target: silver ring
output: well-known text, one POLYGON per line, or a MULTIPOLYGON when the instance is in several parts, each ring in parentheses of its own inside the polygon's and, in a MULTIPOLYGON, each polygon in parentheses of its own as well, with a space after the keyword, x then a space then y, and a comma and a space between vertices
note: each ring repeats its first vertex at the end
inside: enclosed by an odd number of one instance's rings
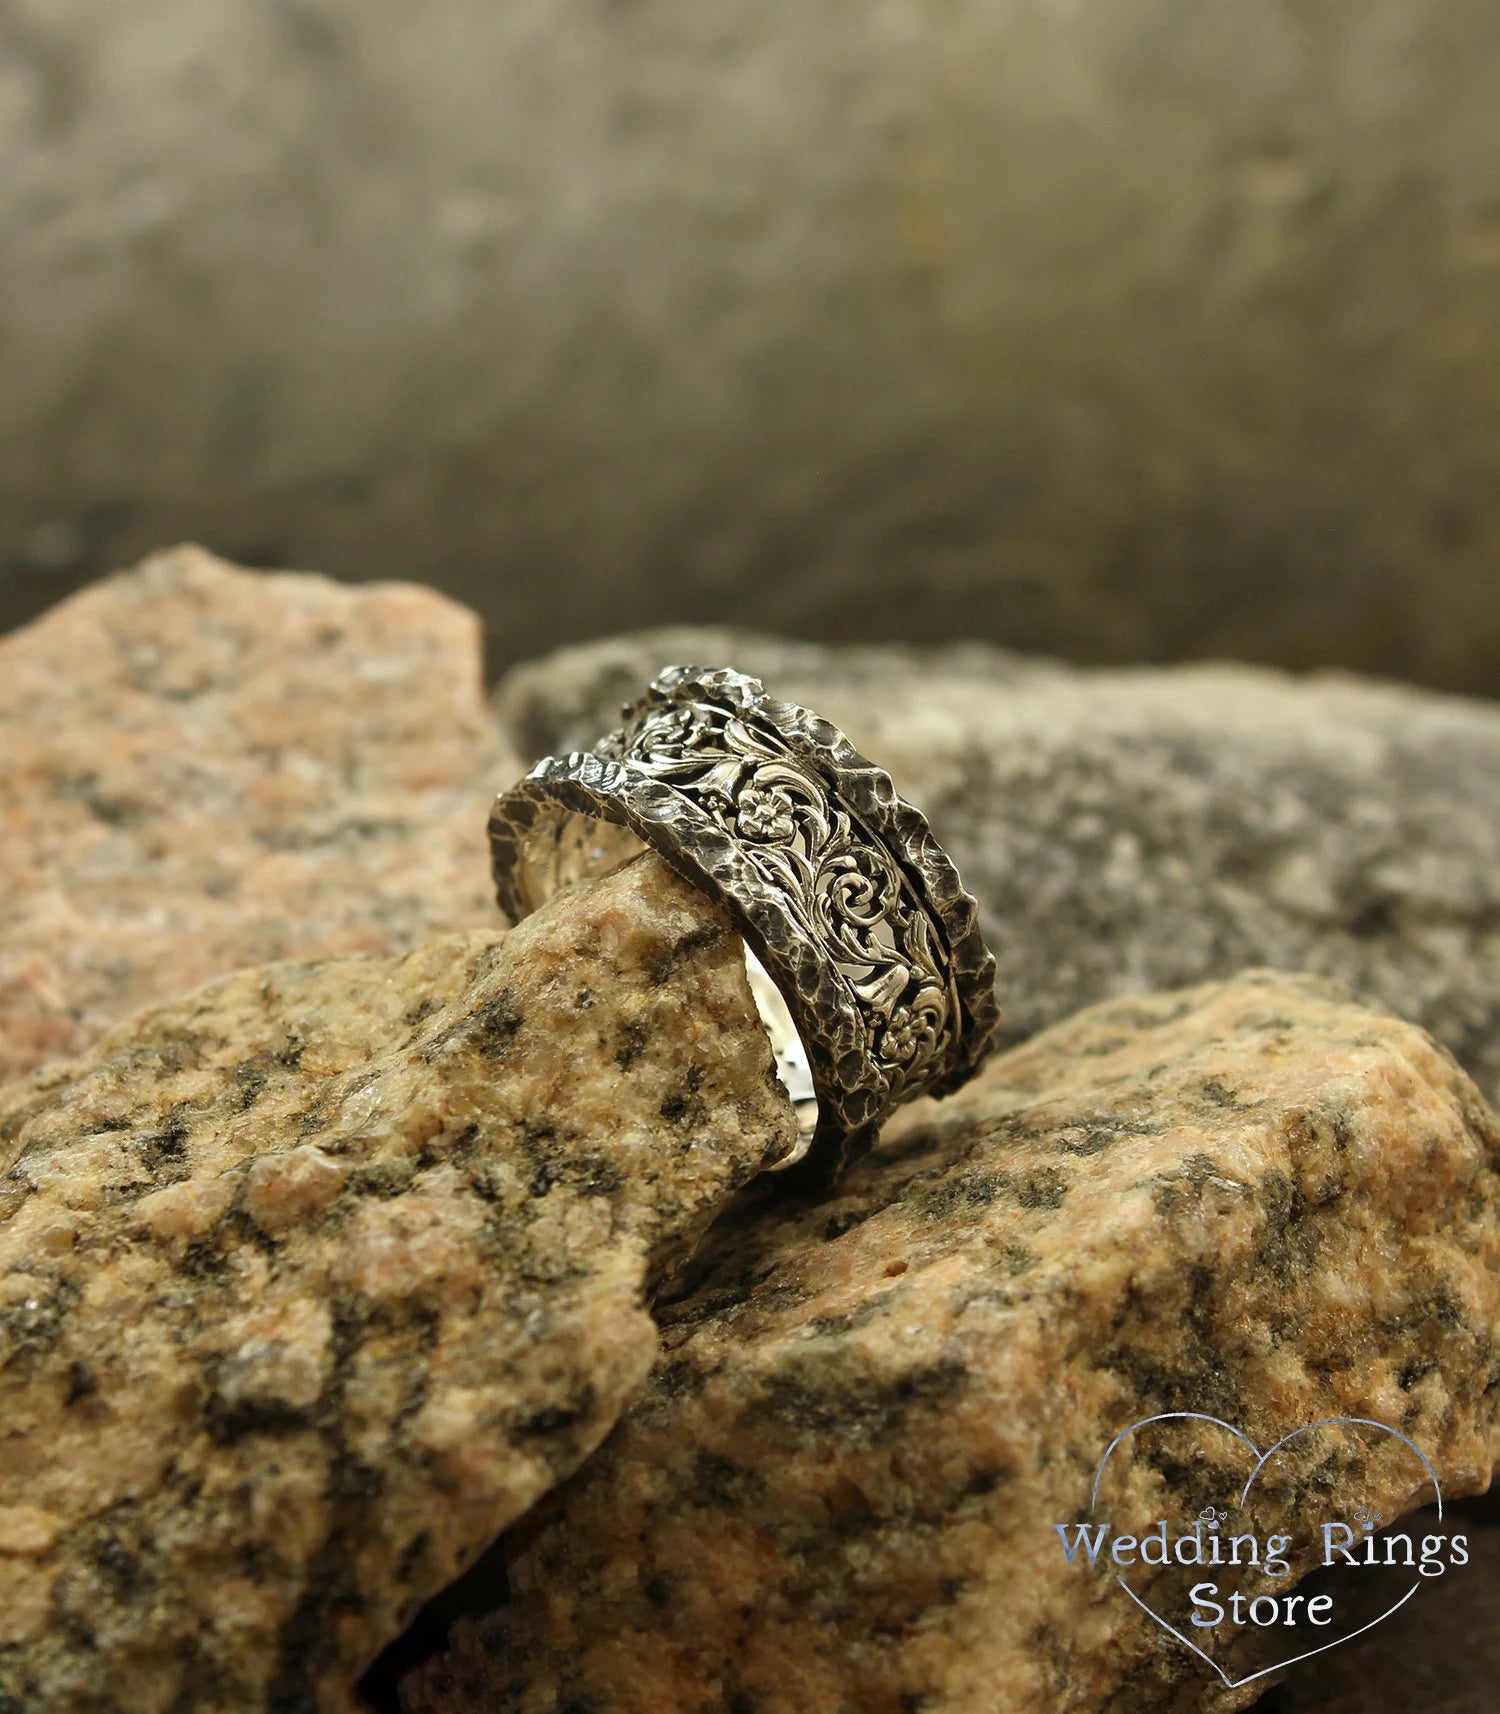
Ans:
POLYGON ((866 1145, 894 1106, 919 1094, 946 1094, 969 1080, 993 1046, 999 1023, 992 956, 984 944, 977 907, 921 813, 897 794, 888 774, 861 755, 835 727, 797 704, 771 698, 759 681, 729 669, 666 668, 642 698, 624 708, 624 724, 588 751, 544 759, 495 802, 488 826, 499 905, 517 922, 559 890, 613 869, 650 847, 728 912, 745 942, 752 989, 772 1042, 779 1076, 798 1108, 800 1141, 779 1168, 800 1160, 811 1148, 835 1166, 866 1145))

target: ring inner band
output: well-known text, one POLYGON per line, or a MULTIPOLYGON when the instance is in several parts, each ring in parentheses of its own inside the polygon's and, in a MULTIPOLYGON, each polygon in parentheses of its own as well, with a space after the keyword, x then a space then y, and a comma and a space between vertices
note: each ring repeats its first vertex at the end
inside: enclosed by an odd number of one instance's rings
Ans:
MULTIPOLYGON (((537 819, 518 857, 516 879, 519 895, 528 914, 560 890, 608 874, 644 853, 649 847, 628 829, 597 817, 559 807, 552 815, 537 819)), ((777 1077, 793 1103, 798 1119, 798 1141, 793 1151, 770 1170, 788 1168, 805 1155, 816 1130, 819 1108, 807 1052, 780 991, 751 947, 745 946, 745 960, 751 993, 770 1040, 777 1077)))

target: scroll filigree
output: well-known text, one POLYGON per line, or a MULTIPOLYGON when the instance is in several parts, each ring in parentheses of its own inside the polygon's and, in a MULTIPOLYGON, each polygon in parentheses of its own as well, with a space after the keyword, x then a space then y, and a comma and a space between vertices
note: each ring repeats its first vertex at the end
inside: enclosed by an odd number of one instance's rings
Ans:
POLYGON ((888 1084, 909 1082, 946 1047, 958 1019, 951 984, 937 952, 940 937, 893 854, 872 840, 829 784, 774 731, 750 724, 734 707, 701 698, 653 709, 608 742, 608 752, 638 771, 669 783, 689 800, 722 817, 740 838, 747 858, 765 883, 776 888, 801 930, 837 970, 864 1012, 879 1073, 888 1084))
POLYGON ((587 752, 542 761, 494 806, 490 830, 501 905, 519 917, 554 890, 652 846, 729 910, 786 1005, 816 1093, 816 1133, 842 1146, 866 1137, 894 1103, 921 1092, 945 1093, 970 1077, 991 1046, 998 1021, 991 959, 979 931, 977 909, 920 813, 897 795, 888 775, 860 755, 837 730, 796 704, 772 699, 758 682, 728 669, 667 668, 641 700, 626 709, 624 724, 587 752))

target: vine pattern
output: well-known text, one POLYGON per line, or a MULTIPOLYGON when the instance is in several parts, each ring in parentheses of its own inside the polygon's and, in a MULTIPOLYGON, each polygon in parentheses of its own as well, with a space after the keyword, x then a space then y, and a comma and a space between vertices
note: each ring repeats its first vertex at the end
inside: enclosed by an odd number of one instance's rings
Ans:
POLYGON ((742 852, 766 883, 776 888, 797 925, 840 971, 873 1027, 871 1049, 889 1082, 908 1084, 950 1045, 956 1013, 934 926, 893 859, 772 732, 746 721, 738 712, 700 699, 654 708, 635 725, 610 735, 596 751, 664 782, 701 805, 737 836, 742 852))

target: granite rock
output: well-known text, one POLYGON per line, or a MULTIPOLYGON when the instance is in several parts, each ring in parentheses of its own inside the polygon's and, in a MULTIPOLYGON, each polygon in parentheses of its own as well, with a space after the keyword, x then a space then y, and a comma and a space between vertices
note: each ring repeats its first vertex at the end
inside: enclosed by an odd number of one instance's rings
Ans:
POLYGON ((735 1187, 790 1146, 795 1126, 749 994, 740 942, 717 912, 652 856, 557 899, 514 931, 445 935, 403 955, 278 963, 237 973, 115 1028, 84 1057, 54 1064, 0 1093, 0 1708, 34 1714, 282 1714, 353 1710, 355 1676, 416 1609, 597 1444, 649 1369, 657 1341, 644 1298, 735 1187))
POLYGON ((433 592, 409 586, 343 587, 316 575, 245 573, 191 547, 163 554, 66 602, 0 644, 0 1081, 89 1044, 109 1023, 232 968, 292 956, 408 950, 431 934, 493 922, 483 831, 489 792, 514 771, 484 712, 477 620, 433 592))
MULTIPOLYGON (((1079 1714, 1239 1708, 1264 1685, 1229 1691, 1110 1581, 1064 1561, 1054 1524, 1087 1520, 1094 1469, 1116 1433, 1157 1412, 1209 1412, 1266 1447, 1304 1424, 1351 1416, 1397 1425, 1430 1458, 1447 1495, 1482 1490, 1496 1443, 1494 1379, 1500 1295, 1500 1127, 1471 1082, 1426 1034, 1318 979, 1253 972, 1227 984, 1103 1003, 1003 1056, 965 1093, 908 1110, 830 1194, 788 1198, 774 1180, 750 1187, 658 1304, 664 1350, 647 1387, 593 1460, 500 1544, 510 1602, 455 1627, 451 1646, 407 1680, 409 1714, 720 1714, 907 1714, 1079 1714)), ((1316 1524, 1363 1503, 1388 1520, 1433 1495, 1410 1450, 1390 1436, 1345 1426, 1301 1437, 1247 1506, 1261 1537, 1290 1528, 1294 1576, 1307 1568, 1316 1524)), ((1194 1518, 1244 1481, 1243 1448, 1201 1425, 1170 1423, 1106 1473, 1117 1522, 1194 1518)), ((1216 1638, 1232 1677, 1255 1655, 1248 1627, 1216 1638)), ((1166 1571, 1132 1585, 1160 1603, 1172 1594, 1166 1571)))
POLYGON ((524 756, 589 742, 617 719, 621 691, 683 656, 745 669, 839 724, 928 815, 981 904, 996 957, 1010 1041, 1110 995, 1227 977, 1254 964, 1327 974, 1423 1025, 1454 1051, 1492 1100, 1500 1099, 1500 706, 1331 674, 1302 678, 1231 665, 1085 672, 976 646, 934 651, 820 649, 743 633, 676 629, 581 646, 512 672, 496 693, 501 718, 524 756))

